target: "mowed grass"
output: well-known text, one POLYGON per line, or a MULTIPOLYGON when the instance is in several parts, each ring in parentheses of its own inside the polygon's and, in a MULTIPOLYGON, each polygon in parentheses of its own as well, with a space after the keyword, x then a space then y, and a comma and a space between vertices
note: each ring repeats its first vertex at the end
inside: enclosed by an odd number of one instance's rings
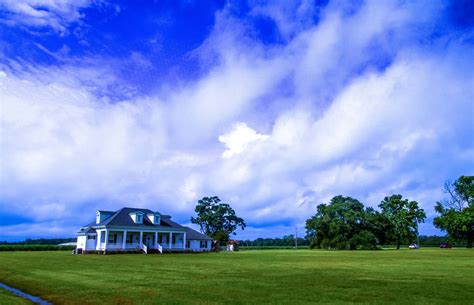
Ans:
POLYGON ((246 251, 227 253, 150 255, 73 255, 67 252, 0 252, 0 281, 9 285, 58 304, 305 304, 474 304, 474 251, 466 249, 421 249, 412 251, 408 250, 354 251, 288 250, 246 251))
POLYGON ((35 304, 23 298, 19 297, 8 291, 0 288, 0 304, 3 305, 30 305, 35 304))

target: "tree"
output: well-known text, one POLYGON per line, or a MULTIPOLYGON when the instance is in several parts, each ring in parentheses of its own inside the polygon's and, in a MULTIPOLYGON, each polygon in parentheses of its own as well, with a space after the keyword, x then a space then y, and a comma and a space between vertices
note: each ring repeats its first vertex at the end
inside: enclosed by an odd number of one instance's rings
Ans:
POLYGON ((224 244, 229 240, 229 235, 234 233, 239 226, 243 231, 246 226, 244 220, 236 215, 234 209, 229 204, 223 203, 219 203, 222 201, 216 196, 212 197, 205 197, 198 201, 195 210, 197 217, 192 217, 191 222, 200 226, 202 232, 219 241, 224 244))
POLYGON ((417 201, 409 201, 406 199, 402 199, 402 195, 393 195, 389 197, 385 197, 379 206, 381 209, 383 215, 388 221, 390 225, 386 228, 390 230, 386 232, 387 239, 396 243, 398 250, 402 242, 411 240, 418 234, 418 223, 424 222, 426 215, 423 209, 419 208, 417 201))
POLYGON ((386 216, 386 215, 369 207, 366 209, 367 215, 366 214, 367 220, 367 224, 370 230, 375 236, 379 245, 384 245, 390 242, 390 232, 393 232, 393 225, 386 216))
POLYGON ((307 238, 311 239, 311 247, 324 248, 348 249, 353 250, 359 248, 375 248, 376 244, 376 239, 373 233, 369 229, 367 222, 367 212, 364 208, 364 205, 356 199, 349 197, 337 196, 332 198, 329 204, 321 204, 317 206, 317 211, 315 215, 306 221, 307 238))
POLYGON ((437 203, 435 207, 436 212, 440 214, 440 216, 434 219, 434 225, 439 228, 447 232, 451 240, 466 242, 466 248, 472 248, 474 237, 474 176, 462 176, 453 182, 446 182, 444 189, 447 194, 449 194, 449 199, 437 203))

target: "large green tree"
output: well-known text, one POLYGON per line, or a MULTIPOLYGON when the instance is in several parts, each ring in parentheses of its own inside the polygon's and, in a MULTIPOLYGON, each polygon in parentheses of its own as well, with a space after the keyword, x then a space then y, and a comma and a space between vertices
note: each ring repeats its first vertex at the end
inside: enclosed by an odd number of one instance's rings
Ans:
POLYGON ((462 176, 453 182, 447 182, 445 185, 445 192, 449 195, 449 199, 441 202, 437 202, 435 209, 441 216, 434 218, 434 225, 439 228, 447 232, 450 238, 457 241, 466 242, 466 247, 472 248, 474 237, 474 176, 462 176))
POLYGON ((243 219, 237 216, 233 208, 229 204, 221 203, 221 200, 216 196, 211 197, 205 197, 198 201, 195 210, 197 217, 192 217, 191 222, 200 226, 202 232, 224 244, 229 240, 229 235, 234 234, 239 226, 243 231, 246 225, 243 219))
POLYGON ((391 235, 390 235, 393 230, 393 225, 386 216, 386 215, 369 207, 366 210, 366 221, 369 231, 373 233, 377 239, 378 244, 383 245, 388 244, 391 240, 391 235))
POLYGON ((418 233, 418 223, 422 222, 426 219, 426 215, 423 209, 419 208, 417 201, 410 201, 406 199, 403 199, 402 195, 392 195, 388 197, 385 197, 379 206, 381 209, 381 213, 389 223, 386 234, 387 239, 396 243, 398 250, 402 242, 410 242, 415 238, 418 233))
POLYGON ((376 245, 376 239, 374 235, 370 230, 370 226, 367 222, 367 213, 363 204, 356 199, 349 197, 337 196, 332 198, 328 204, 321 204, 317 206, 317 211, 315 215, 306 221, 306 226, 307 236, 311 241, 311 247, 331 249, 332 248, 353 250, 359 248, 374 248, 376 245))

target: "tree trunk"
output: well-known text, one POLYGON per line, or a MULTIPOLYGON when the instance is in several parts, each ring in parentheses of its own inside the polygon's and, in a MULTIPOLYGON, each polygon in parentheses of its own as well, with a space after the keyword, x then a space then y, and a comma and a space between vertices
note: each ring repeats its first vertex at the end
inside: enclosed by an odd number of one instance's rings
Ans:
POLYGON ((397 238, 397 250, 401 249, 400 248, 400 240, 401 239, 397 238))
POLYGON ((466 247, 468 248, 472 248, 473 245, 474 233, 472 230, 469 230, 467 233, 466 247))

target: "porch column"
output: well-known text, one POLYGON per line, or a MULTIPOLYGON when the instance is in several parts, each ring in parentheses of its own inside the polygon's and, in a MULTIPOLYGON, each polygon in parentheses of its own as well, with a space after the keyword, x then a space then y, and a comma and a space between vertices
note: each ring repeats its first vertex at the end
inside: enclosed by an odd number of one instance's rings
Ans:
POLYGON ((143 242, 143 231, 140 231, 140 235, 139 244, 141 245, 143 242))
POLYGON ((125 230, 124 229, 123 234, 122 249, 126 249, 126 241, 127 231, 125 230))
POLYGON ((169 239, 169 249, 172 249, 172 232, 170 232, 169 239))
POLYGON ((186 249, 186 232, 182 233, 184 234, 183 237, 183 249, 186 249))
POLYGON ((97 239, 96 250, 100 250, 101 244, 101 230, 98 230, 96 231, 97 235, 97 239))
POLYGON ((158 232, 155 232, 155 241, 154 245, 155 243, 155 249, 157 247, 158 243, 158 232))
POLYGON ((106 250, 108 245, 108 235, 109 231, 108 233, 109 230, 105 229, 105 249, 103 250, 106 250))

